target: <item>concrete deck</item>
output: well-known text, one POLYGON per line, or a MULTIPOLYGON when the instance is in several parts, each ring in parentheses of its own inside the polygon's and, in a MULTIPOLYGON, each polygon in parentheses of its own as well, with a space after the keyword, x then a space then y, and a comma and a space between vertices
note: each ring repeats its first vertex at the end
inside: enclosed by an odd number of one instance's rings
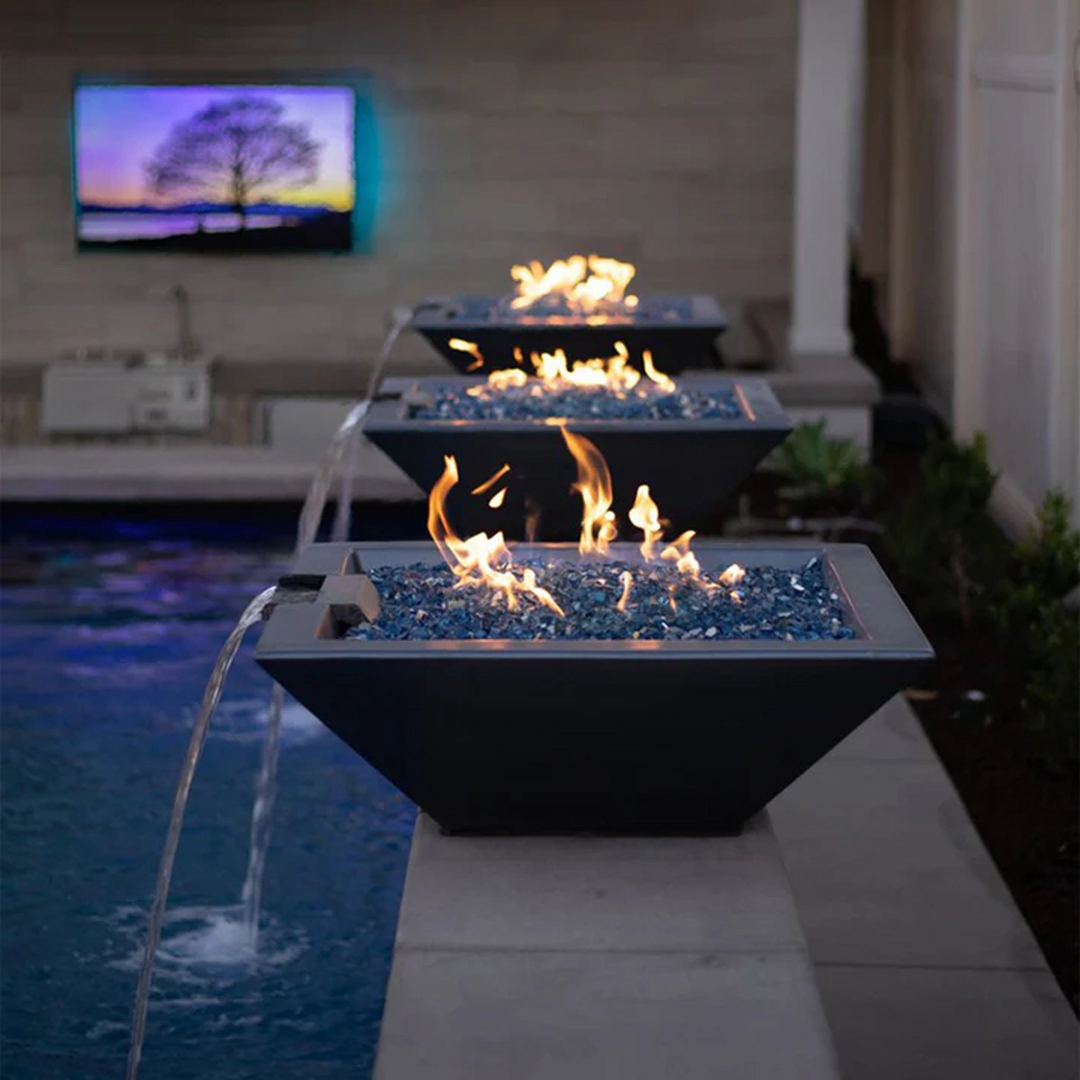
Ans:
MULTIPOLYGON (((80 444, 4 448, 0 462, 0 500, 86 502, 97 501, 252 501, 303 500, 316 467, 315 459, 252 446, 80 444)), ((357 501, 423 500, 423 492, 380 451, 365 441, 362 445, 353 491, 357 501)))
POLYGON ((375 1073, 376 1080, 653 1080, 714 1080, 718 1076, 748 1080, 831 1080, 839 1075, 795 908, 771 829, 764 815, 734 839, 447 838, 422 814, 414 836, 375 1073))
POLYGON ((1047 969, 1037 945, 975 831, 958 796, 908 704, 897 697, 772 803, 770 812, 790 878, 843 1073, 847 1080, 1074 1080, 1080 1072, 1077 1020, 1047 969))
POLYGON ((375 1080, 477 1080, 528 1077, 532 1080, 653 1080, 657 1077, 803 1080, 836 1075, 829 1035, 823 1026, 818 994, 845 1080, 1075 1080, 1079 1069, 1077 1024, 909 706, 897 697, 770 806, 775 838, 765 818, 730 840, 448 839, 421 817, 411 854, 375 1080))

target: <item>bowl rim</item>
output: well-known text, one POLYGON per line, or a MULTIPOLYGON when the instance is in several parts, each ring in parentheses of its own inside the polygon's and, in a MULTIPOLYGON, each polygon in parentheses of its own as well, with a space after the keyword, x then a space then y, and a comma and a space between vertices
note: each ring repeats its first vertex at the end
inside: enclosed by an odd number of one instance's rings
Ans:
POLYGON ((395 378, 372 404, 363 420, 364 432, 456 432, 467 431, 533 433, 549 432, 564 423, 569 430, 600 433, 626 430, 641 434, 675 432, 758 431, 790 433, 795 426, 781 406, 767 379, 754 376, 684 373, 677 376, 678 382, 687 389, 725 391, 734 394, 743 410, 743 416, 693 419, 581 418, 539 418, 488 420, 454 419, 421 419, 410 417, 403 392, 414 386, 420 390, 449 386, 464 387, 485 384, 484 375, 437 375, 405 380, 395 378))
MULTIPOLYGON (((821 558, 857 635, 854 639, 802 641, 704 639, 663 641, 607 640, 569 641, 496 639, 371 641, 337 636, 328 630, 329 603, 317 596, 312 602, 277 604, 268 619, 256 649, 257 661, 334 658, 381 662, 444 659, 556 661, 580 663, 617 659, 657 662, 802 662, 826 659, 926 662, 935 656, 931 645, 868 547, 861 544, 794 541, 746 542, 705 539, 694 541, 694 552, 705 567, 731 564, 801 566, 814 557, 821 558)), ((288 577, 316 579, 360 573, 363 567, 424 562, 442 566, 442 558, 431 541, 316 543, 301 554, 288 577)), ((577 554, 576 543, 509 544, 512 552, 525 555, 543 552, 571 557, 577 554)), ((612 555, 632 562, 639 549, 635 543, 612 544, 612 555)))

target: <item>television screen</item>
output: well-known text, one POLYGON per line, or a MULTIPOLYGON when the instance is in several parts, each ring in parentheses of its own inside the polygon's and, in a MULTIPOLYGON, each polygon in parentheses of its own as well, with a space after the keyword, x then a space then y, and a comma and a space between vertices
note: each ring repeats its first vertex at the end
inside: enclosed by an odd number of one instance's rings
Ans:
POLYGON ((110 85, 82 82, 75 89, 74 142, 78 248, 207 253, 353 250, 364 222, 357 220, 357 91, 354 85, 110 85))

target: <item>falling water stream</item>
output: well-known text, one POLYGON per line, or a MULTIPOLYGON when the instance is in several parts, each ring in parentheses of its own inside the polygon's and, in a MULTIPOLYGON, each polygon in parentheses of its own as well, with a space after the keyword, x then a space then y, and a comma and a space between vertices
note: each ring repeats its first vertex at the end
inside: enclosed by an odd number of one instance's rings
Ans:
MULTIPOLYGON (((353 480, 358 466, 360 443, 359 431, 356 430, 347 447, 345 459, 346 464, 341 474, 341 484, 331 536, 333 541, 344 541, 349 538, 351 523, 352 491, 353 480)), ((373 400, 392 349, 403 329, 408 325, 413 313, 410 309, 404 308, 396 313, 373 369, 364 399, 369 404, 373 400)))
MULTIPOLYGON (((186 805, 205 739, 228 673, 246 630, 259 621, 275 597, 276 587, 265 589, 248 605, 218 656, 198 713, 174 799, 148 922, 146 943, 135 997, 126 1080, 136 1080, 145 1033, 154 962, 160 940, 167 899, 186 805)), ((333 531, 334 539, 348 539, 351 515, 352 481, 359 457, 359 428, 378 386, 392 347, 412 316, 411 310, 403 309, 397 313, 375 363, 364 399, 353 406, 328 444, 305 497, 298 523, 295 554, 302 552, 316 537, 335 476, 346 459, 333 531)), ((251 823, 248 867, 241 893, 245 936, 252 953, 257 947, 262 888, 276 787, 284 693, 275 683, 269 703, 266 734, 261 756, 251 823)))
POLYGON ((267 730, 261 754, 251 821, 248 865, 241 893, 244 931, 249 948, 253 954, 257 947, 263 876, 270 837, 274 801, 276 794, 276 778, 280 741, 280 733, 284 704, 284 691, 276 682, 272 687, 267 716, 267 730))
POLYGON ((184 812, 207 731, 221 695, 225 680, 246 630, 260 620, 264 610, 274 597, 277 588, 270 587, 259 594, 247 607, 227 639, 216 661, 197 715, 176 792, 159 869, 155 894, 149 917, 145 952, 139 976, 132 1026, 132 1036, 126 1072, 127 1080, 136 1080, 145 1030, 154 959, 160 939, 167 897, 175 861, 184 812))

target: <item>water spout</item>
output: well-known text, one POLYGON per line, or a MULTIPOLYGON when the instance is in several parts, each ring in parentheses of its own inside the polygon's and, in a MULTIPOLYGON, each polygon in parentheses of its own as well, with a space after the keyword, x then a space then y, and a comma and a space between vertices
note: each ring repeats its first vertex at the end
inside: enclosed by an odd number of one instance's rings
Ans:
POLYGON ((353 406, 327 446, 308 491, 301 511, 297 532, 296 553, 301 552, 315 540, 334 478, 346 450, 368 410, 370 401, 364 400, 353 406))
MULTIPOLYGON (((398 310, 374 365, 364 399, 352 408, 326 448, 306 496, 299 520, 294 554, 298 554, 316 539, 335 474, 341 470, 341 486, 332 533, 333 539, 348 540, 351 521, 352 482, 359 456, 360 425, 368 410, 395 342, 412 317, 411 309, 398 310)), ((266 734, 262 752, 252 816, 248 867, 242 891, 245 931, 253 949, 257 946, 263 876, 270 837, 276 784, 284 693, 276 684, 271 693, 266 734)))
MULTIPOLYGON (((411 309, 403 308, 397 311, 374 365, 364 399, 352 408, 328 445, 310 485, 299 518, 295 550, 296 556, 316 539, 335 474, 341 469, 341 485, 332 533, 334 540, 348 540, 351 522, 352 482, 358 464, 361 423, 377 390, 394 344, 413 316, 411 309)), ((248 867, 242 890, 245 929, 253 949, 257 945, 263 876, 270 837, 280 742, 280 731, 284 700, 283 690, 275 684, 272 691, 252 817, 248 867)))
MULTIPOLYGON (((185 807, 208 728, 221 694, 224 682, 246 628, 257 622, 276 592, 272 586, 252 601, 229 636, 217 660, 203 698, 175 796, 149 919, 146 946, 136 994, 126 1080, 136 1080, 145 1032, 151 982, 185 807)), ((343 478, 338 513, 347 539, 349 526, 349 507, 351 503, 351 478, 355 469, 360 424, 368 410, 394 343, 413 315, 409 309, 399 310, 377 359, 364 399, 352 407, 327 447, 309 487, 298 522, 295 554, 300 553, 316 539, 333 480, 348 449, 351 458, 343 478)), ((244 934, 253 952, 257 945, 263 876, 270 837, 285 692, 276 684, 272 691, 251 823, 249 860, 242 892, 244 934)), ((187 293, 180 285, 174 290, 182 315, 186 318, 187 293)), ((181 350, 192 345, 182 318, 181 350)))
MULTIPOLYGON (((272 689, 267 718, 267 729, 262 752, 253 805, 248 866, 241 893, 245 930, 253 950, 257 945, 263 875, 270 838, 280 743, 280 732, 285 694, 276 683, 272 689)), ((315 540, 335 474, 347 448, 355 443, 361 421, 366 414, 369 403, 365 401, 353 406, 326 449, 306 495, 299 520, 295 554, 300 552, 315 540)))
MULTIPOLYGON (((340 490, 331 536, 332 540, 342 542, 348 540, 351 527, 352 489, 359 458, 360 434, 358 430, 350 442, 345 455, 345 466, 341 473, 340 490)), ((400 334, 412 321, 413 311, 405 306, 395 311, 393 321, 373 368, 364 399, 369 407, 380 385, 382 373, 388 361, 390 353, 400 334)))
POLYGON ((206 688, 194 726, 175 795, 159 869, 154 899, 149 916, 146 947, 139 978, 134 1007, 131 1042, 125 1075, 127 1080, 136 1080, 145 1032, 154 961, 161 934, 167 897, 171 881, 186 803, 211 720, 218 704, 225 680, 246 630, 260 620, 264 611, 275 595, 276 587, 271 587, 260 593, 247 607, 227 639, 218 657, 206 688))
POLYGON ((267 732, 262 751, 251 824, 248 867, 241 893, 243 909, 243 923, 248 942, 253 952, 257 948, 263 877, 270 837, 274 802, 276 795, 276 780, 284 699, 284 690, 276 682, 272 689, 268 711, 267 732))

